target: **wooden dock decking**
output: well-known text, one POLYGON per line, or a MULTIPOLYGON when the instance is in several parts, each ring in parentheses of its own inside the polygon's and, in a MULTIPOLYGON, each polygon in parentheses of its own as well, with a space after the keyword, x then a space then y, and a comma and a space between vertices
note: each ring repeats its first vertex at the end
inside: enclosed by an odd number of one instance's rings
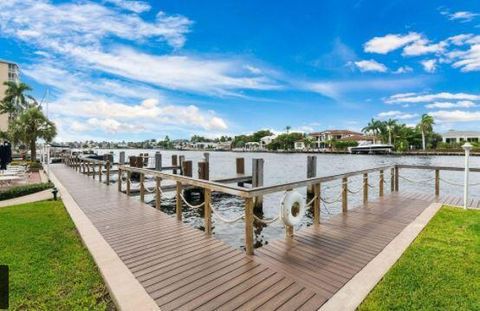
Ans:
POLYGON ((250 256, 196 230, 157 210, 106 185, 79 174, 66 166, 59 164, 50 166, 52 171, 100 233, 162 310, 231 310, 235 309, 246 310, 262 309, 267 310, 316 310, 331 297, 369 262, 431 203, 437 199, 432 195, 415 195, 392 193, 363 207, 349 210, 346 214, 337 215, 329 220, 295 233, 294 238, 274 241, 256 251, 256 255, 250 256))

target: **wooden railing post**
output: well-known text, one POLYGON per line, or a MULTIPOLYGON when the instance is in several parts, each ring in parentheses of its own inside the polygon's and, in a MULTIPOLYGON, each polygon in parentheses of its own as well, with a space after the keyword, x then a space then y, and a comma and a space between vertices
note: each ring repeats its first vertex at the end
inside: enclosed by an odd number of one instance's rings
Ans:
POLYGON ((99 161, 98 166, 98 167, 99 173, 98 171, 99 178, 99 182, 102 182, 102 165, 99 161))
POLYGON ((106 165, 106 184, 109 185, 110 183, 110 162, 111 161, 107 160, 106 165))
POLYGON ((349 178, 345 177, 343 178, 342 179, 342 210, 345 214, 348 210, 348 179, 349 178))
POLYGON ((398 166, 395 166, 395 191, 398 192, 399 190, 399 170, 398 166))
POLYGON ((435 171, 435 195, 438 196, 440 195, 440 172, 437 168, 435 171))
POLYGON ((204 209, 205 213, 204 214, 204 220, 205 232, 207 235, 211 235, 212 231, 211 209, 211 190, 206 188, 204 190, 204 198, 205 202, 204 209))
POLYGON ((181 221, 182 219, 182 209, 183 207, 181 195, 182 189, 183 188, 181 182, 177 181, 176 184, 176 214, 177 220, 181 221))
POLYGON ((382 170, 380 170, 379 183, 379 196, 382 197, 384 196, 384 171, 382 170))
POLYGON ((120 192, 122 191, 122 176, 123 172, 121 168, 119 168, 118 171, 118 177, 117 184, 119 193, 120 192))
POLYGON ((127 175, 126 188, 126 193, 129 197, 130 194, 131 186, 131 180, 130 182, 131 176, 131 171, 127 171, 127 175))
POLYGON ((161 208, 161 178, 157 176, 156 179, 156 195, 155 200, 156 208, 159 209, 161 208))
POLYGON ((144 173, 140 173, 140 200, 143 204, 145 201, 145 184, 144 186, 145 180, 145 175, 144 173))
POLYGON ((314 216, 314 224, 316 225, 320 224, 320 220, 321 202, 321 184, 319 183, 313 185, 314 195, 315 198, 313 202, 314 216))
POLYGON ((245 244, 246 254, 249 255, 253 255, 254 253, 254 249, 253 224, 254 219, 253 214, 253 209, 254 205, 253 198, 246 198, 245 201, 245 244))
POLYGON ((368 178, 368 173, 364 173, 363 176, 363 203, 365 206, 368 202, 369 191, 368 178))
POLYGON ((391 175, 390 177, 391 181, 390 179, 391 187, 391 192, 394 192, 395 190, 395 169, 393 168, 392 167, 390 171, 391 175))

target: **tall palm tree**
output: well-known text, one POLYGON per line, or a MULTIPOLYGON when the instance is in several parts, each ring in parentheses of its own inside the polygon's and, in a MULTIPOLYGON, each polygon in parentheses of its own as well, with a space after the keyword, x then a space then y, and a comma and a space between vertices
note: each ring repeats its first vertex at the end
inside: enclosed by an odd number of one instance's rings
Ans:
POLYGON ((367 126, 362 129, 362 132, 372 134, 375 136, 376 136, 380 133, 382 126, 382 125, 381 121, 377 120, 376 121, 373 117, 370 122, 367 125, 367 126))
POLYGON ((287 125, 285 129, 286 129, 286 132, 288 135, 291 128, 291 126, 287 125))
POLYGON ((433 117, 427 114, 423 114, 419 123, 416 127, 421 131, 422 137, 422 144, 423 150, 426 150, 426 136, 433 131, 433 126, 435 123, 433 117))
POLYGON ((5 93, 5 97, 1 100, 0 105, 0 113, 8 113, 11 120, 15 119, 19 114, 22 111, 26 109, 36 103, 35 99, 31 96, 25 93, 32 90, 31 87, 24 83, 19 83, 11 81, 7 81, 3 84, 8 87, 5 93))
POLYGON ((390 119, 384 122, 386 128, 388 132, 388 144, 391 145, 392 145, 392 133, 396 127, 397 125, 397 120, 393 119, 390 119))
POLYGON ((50 142, 56 135, 57 131, 54 123, 45 116, 39 107, 35 106, 27 109, 15 119, 11 122, 9 129, 9 134, 14 144, 23 143, 29 146, 31 154, 32 161, 36 159, 36 145, 37 139, 41 138, 48 142, 50 142))

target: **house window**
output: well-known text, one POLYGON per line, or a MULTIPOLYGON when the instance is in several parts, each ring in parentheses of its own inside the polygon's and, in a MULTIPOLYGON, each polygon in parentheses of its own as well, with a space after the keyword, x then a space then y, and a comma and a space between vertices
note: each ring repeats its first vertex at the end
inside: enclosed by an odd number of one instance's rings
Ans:
POLYGON ((456 143, 457 139, 455 138, 447 138, 445 139, 446 143, 456 143))
POLYGON ((471 142, 479 142, 479 138, 477 137, 470 137, 466 139, 468 140, 466 141, 471 142))

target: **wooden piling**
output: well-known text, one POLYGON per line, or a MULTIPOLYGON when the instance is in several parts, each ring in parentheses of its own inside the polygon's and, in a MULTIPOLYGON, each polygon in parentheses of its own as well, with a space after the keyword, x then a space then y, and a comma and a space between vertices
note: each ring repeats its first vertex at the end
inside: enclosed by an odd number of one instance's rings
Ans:
POLYGON ((395 166, 395 191, 398 192, 399 190, 399 167, 397 166, 395 166))
POLYGON ((156 152, 155 155, 155 170, 160 171, 161 171, 162 167, 162 156, 160 152, 156 152))
MULTIPOLYGON (((262 159, 252 159, 252 188, 260 187, 263 186, 264 178, 264 160, 262 159)), ((254 202, 254 208, 257 210, 262 210, 263 208, 263 196, 256 196, 254 202)))
POLYGON ((380 170, 379 183, 379 197, 383 197, 384 195, 384 171, 382 170, 380 170))
POLYGON ((435 171, 435 196, 439 196, 440 194, 440 172, 437 168, 435 171))
POLYGON ((145 184, 144 186, 145 180, 145 175, 142 173, 140 173, 140 200, 142 203, 146 201, 144 199, 145 197, 145 184))
POLYGON ((209 162, 198 162, 198 178, 201 179, 205 180, 209 180, 209 162))
POLYGON ((189 177, 193 177, 193 172, 192 165, 193 167, 192 161, 183 161, 182 167, 182 171, 183 175, 189 177))
POLYGON ((121 168, 119 168, 118 171, 118 178, 117 183, 118 191, 121 192, 122 190, 122 176, 123 172, 121 168))
POLYGON ((107 160, 106 165, 106 184, 109 185, 110 183, 110 162, 111 161, 107 160))
MULTIPOLYGON (((172 155, 171 158, 171 162, 172 166, 178 166, 178 159, 177 155, 172 155)), ((177 174, 177 169, 174 169, 172 170, 173 174, 177 174)))
POLYGON ((363 176, 363 203, 365 206, 368 202, 369 191, 368 178, 368 173, 364 173, 363 176))
POLYGON ((320 224, 320 220, 321 202, 321 184, 319 183, 314 185, 313 184, 314 196, 315 198, 313 202, 313 208, 314 220, 314 224, 316 225, 320 224))
POLYGON ((125 151, 121 151, 120 153, 119 151, 119 163, 120 165, 124 165, 125 163, 125 151))
POLYGON ((211 190, 206 188, 204 190, 204 203, 205 201, 204 210, 204 220, 205 232, 207 235, 211 235, 212 231, 211 207, 211 190))
MULTIPOLYGON (((307 179, 316 177, 317 167, 317 157, 315 156, 308 156, 307 159, 307 170, 306 175, 307 179)), ((312 197, 314 194, 314 185, 311 185, 307 186, 307 197, 312 197)))
POLYGON ((96 172, 95 169, 95 165, 93 162, 91 166, 92 168, 92 177, 95 181, 96 172))
POLYGON ((246 198, 245 201, 245 244, 246 254, 248 255, 252 255, 254 254, 254 250, 253 221, 254 221, 253 212, 254 205, 253 198, 246 198))
POLYGON ((103 170, 102 165, 99 161, 98 166, 98 170, 99 170, 98 174, 99 178, 99 182, 102 182, 102 168, 103 170))
POLYGON ((394 192, 395 190, 395 169, 393 168, 390 169, 390 173, 391 177, 390 175, 391 192, 394 192))
POLYGON ((345 213, 348 211, 348 179, 349 178, 345 177, 343 178, 342 179, 342 212, 345 213))
POLYGON ((155 179, 156 179, 156 184, 155 199, 156 209, 160 209, 161 207, 161 178, 157 176, 155 179))
POLYGON ((129 195, 130 195, 131 181, 130 182, 131 178, 131 171, 127 171, 127 175, 126 188, 126 194, 129 195))
POLYGON ((176 214, 177 220, 181 221, 182 219, 182 212, 183 204, 181 196, 183 186, 182 188, 182 186, 181 182, 177 181, 176 184, 176 214))
POLYGON ((243 158, 236 158, 236 174, 239 175, 244 175, 245 173, 245 159, 243 158))

